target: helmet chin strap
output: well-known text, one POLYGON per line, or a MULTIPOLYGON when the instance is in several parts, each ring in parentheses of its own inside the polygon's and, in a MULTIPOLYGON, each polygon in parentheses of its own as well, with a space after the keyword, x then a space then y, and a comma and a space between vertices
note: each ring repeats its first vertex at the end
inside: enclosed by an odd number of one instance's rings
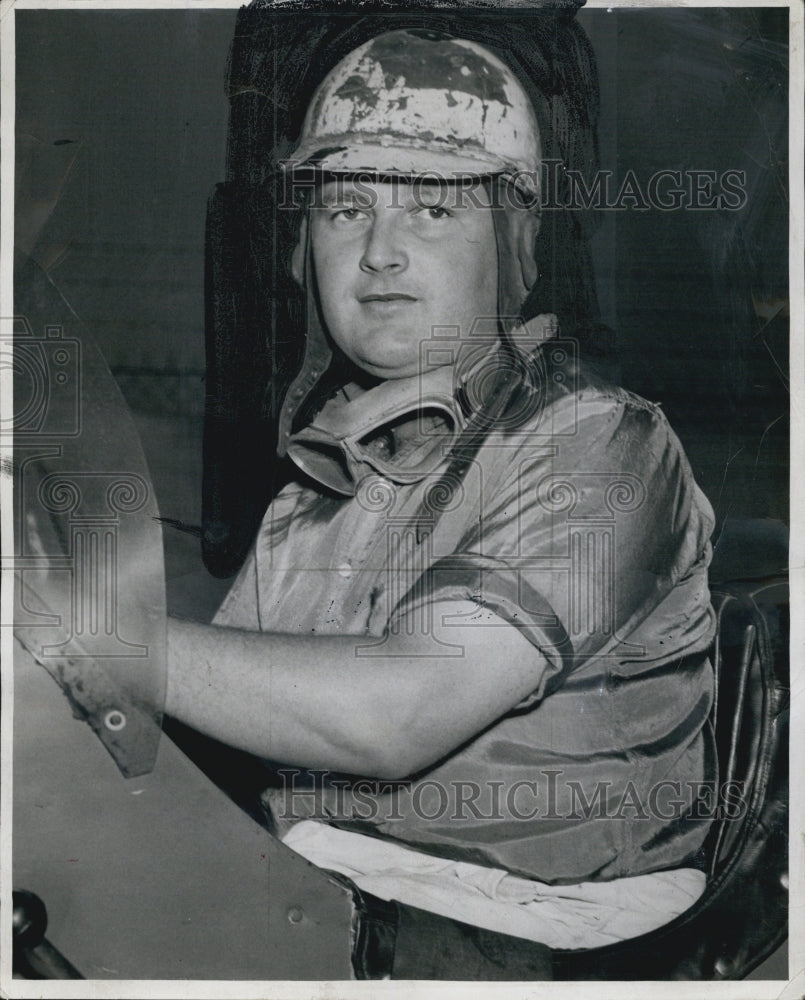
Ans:
POLYGON ((279 414, 277 453, 279 457, 284 457, 287 453, 294 418, 322 376, 327 370, 332 359, 332 352, 321 319, 315 288, 312 259, 312 248, 309 224, 305 228, 304 267, 304 285, 306 305, 305 314, 305 343, 302 363, 299 371, 287 389, 279 414))

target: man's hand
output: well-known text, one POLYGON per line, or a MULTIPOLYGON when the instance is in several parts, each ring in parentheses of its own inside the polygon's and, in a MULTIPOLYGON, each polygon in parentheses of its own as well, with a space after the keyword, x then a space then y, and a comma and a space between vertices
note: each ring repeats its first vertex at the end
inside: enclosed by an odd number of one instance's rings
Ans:
POLYGON ((546 660, 514 626, 467 600, 434 604, 432 632, 389 637, 370 657, 355 652, 372 640, 362 637, 262 633, 170 620, 169 625, 169 674, 167 711, 187 724, 230 745, 276 762, 397 780, 420 771, 445 756, 514 707, 538 685, 546 660))

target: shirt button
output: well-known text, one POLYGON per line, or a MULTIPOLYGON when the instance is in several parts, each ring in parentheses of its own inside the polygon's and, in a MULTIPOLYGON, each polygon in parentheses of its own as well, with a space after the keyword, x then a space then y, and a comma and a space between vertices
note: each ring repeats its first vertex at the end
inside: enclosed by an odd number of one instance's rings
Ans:
POLYGON ((337 573, 343 578, 348 580, 352 578, 353 574, 353 569, 349 563, 345 563, 337 566, 337 573))

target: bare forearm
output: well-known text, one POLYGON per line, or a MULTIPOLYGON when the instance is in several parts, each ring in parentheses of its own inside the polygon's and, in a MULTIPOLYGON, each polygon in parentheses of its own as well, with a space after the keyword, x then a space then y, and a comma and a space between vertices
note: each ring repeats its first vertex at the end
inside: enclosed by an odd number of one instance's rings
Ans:
POLYGON ((371 717, 378 703, 365 680, 355 684, 355 636, 311 637, 278 633, 262 633, 169 620, 169 681, 166 707, 169 714, 222 741, 262 757, 308 767, 325 767, 354 772, 366 771, 368 764, 364 733, 371 737, 383 720, 371 717), (344 711, 345 690, 352 689, 351 710, 344 711), (357 733, 352 714, 364 720, 363 731, 357 733))
POLYGON ((496 719, 536 686, 544 663, 540 655, 518 631, 468 602, 443 602, 432 617, 445 642, 460 646, 461 655, 437 656, 433 635, 403 635, 388 639, 380 656, 358 657, 355 650, 362 640, 353 636, 317 636, 253 632, 170 620, 167 712, 208 735, 262 757, 290 764, 389 778, 403 777, 436 761, 496 719))

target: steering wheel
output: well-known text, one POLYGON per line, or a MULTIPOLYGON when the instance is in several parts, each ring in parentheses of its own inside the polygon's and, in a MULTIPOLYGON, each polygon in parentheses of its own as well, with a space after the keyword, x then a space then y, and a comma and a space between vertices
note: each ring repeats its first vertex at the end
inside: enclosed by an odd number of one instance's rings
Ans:
MULTIPOLYGON (((13 353, 5 351, 3 364, 12 366, 14 379, 15 567, 15 637, 59 684, 77 716, 88 722, 126 777, 147 773, 153 768, 159 743, 167 677, 165 581, 161 532, 153 487, 133 419, 109 368, 87 332, 73 338, 53 321, 36 330, 28 317, 36 316, 36 308, 14 322, 13 353)), ((33 303, 39 304, 34 271, 30 282, 17 283, 25 290, 33 284, 33 303)))

